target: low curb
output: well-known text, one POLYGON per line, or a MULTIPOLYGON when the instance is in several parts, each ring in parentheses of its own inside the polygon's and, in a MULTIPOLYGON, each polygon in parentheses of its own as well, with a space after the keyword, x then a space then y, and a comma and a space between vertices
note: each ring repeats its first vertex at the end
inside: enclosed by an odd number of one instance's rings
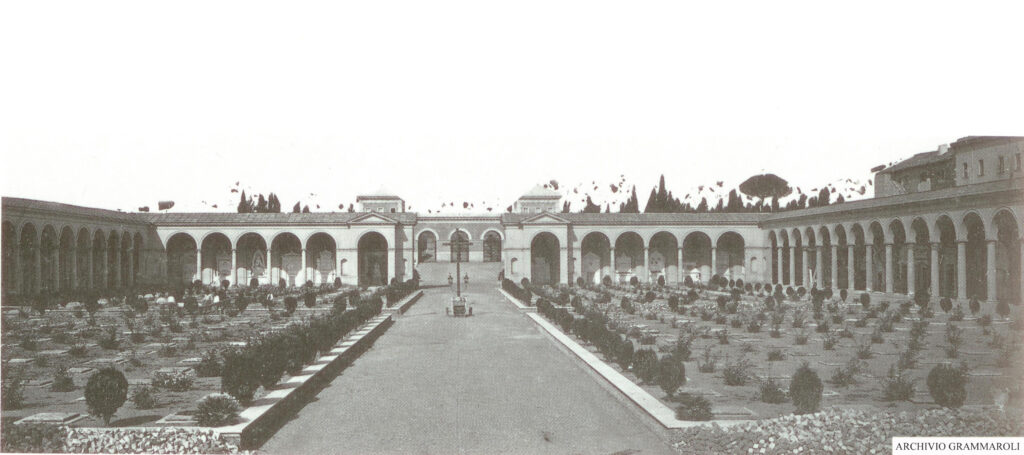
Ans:
POLYGON ((528 312, 536 312, 536 307, 529 306, 524 304, 520 301, 514 297, 502 288, 498 287, 498 291, 502 293, 505 297, 519 309, 528 312))
MULTIPOLYGON (((666 429, 678 429, 711 425, 726 426, 735 425, 751 421, 738 419, 699 421, 688 421, 680 420, 675 417, 675 411, 664 404, 569 337, 540 315, 533 312, 525 315, 553 338, 564 346, 578 358, 634 403, 666 429)), ((517 307, 524 308, 523 304, 502 290, 503 294, 517 307)))
POLYGON ((352 361, 380 335, 393 324, 393 315, 389 313, 379 315, 369 321, 355 333, 344 338, 336 344, 329 354, 320 356, 313 364, 305 366, 300 374, 292 377, 286 382, 279 383, 267 394, 255 402, 273 401, 269 403, 256 404, 245 409, 238 415, 245 423, 211 429, 243 450, 257 447, 281 425, 286 422, 287 415, 301 408, 304 400, 318 391, 317 386, 324 381, 332 378, 346 362, 352 361))
POLYGON ((393 306, 384 309, 385 312, 389 312, 393 313, 402 314, 417 301, 424 295, 423 290, 418 289, 397 304, 393 306))

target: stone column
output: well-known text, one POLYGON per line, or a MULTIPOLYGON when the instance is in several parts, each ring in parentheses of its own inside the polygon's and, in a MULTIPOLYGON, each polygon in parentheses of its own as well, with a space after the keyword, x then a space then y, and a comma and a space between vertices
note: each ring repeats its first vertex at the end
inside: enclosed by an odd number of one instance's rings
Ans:
POLYGON ((966 241, 957 241, 957 297, 960 299, 965 300, 969 298, 967 295, 966 276, 966 241))
MULTIPOLYGON (((682 247, 679 247, 677 253, 677 273, 678 277, 677 282, 679 284, 683 283, 685 279, 683 274, 685 274, 683 264, 683 251, 682 247)), ((1024 246, 1021 247, 1024 248, 1024 246)))
POLYGON ((128 260, 127 269, 128 276, 125 279, 126 285, 130 287, 134 286, 134 247, 130 247, 127 251, 128 260))
POLYGON ((232 247, 231 254, 231 261, 232 259, 231 267, 231 271, 232 269, 230 284, 238 286, 238 279, 237 256, 237 249, 232 247))
POLYGON ((873 291, 874 284, 873 281, 873 244, 865 244, 865 290, 869 292, 873 291))
MULTIPOLYGON (((387 271, 388 275, 385 281, 385 285, 390 284, 390 280, 396 276, 396 271, 395 248, 389 246, 388 251, 388 269, 387 271)), ((305 259, 305 251, 303 248, 303 262, 305 259)), ((466 271, 463 271, 464 276, 466 271)))
POLYGON ((644 278, 641 280, 642 282, 651 283, 652 279, 650 269, 649 253, 649 249, 646 245, 643 248, 643 270, 644 278))
POLYGON ((915 251, 916 243, 906 244, 907 248, 907 273, 906 277, 907 285, 907 296, 913 296, 916 292, 916 286, 915 288, 916 276, 915 251))
POLYGON ((113 249, 115 258, 114 265, 114 272, 113 277, 114 287, 117 288, 121 287, 121 252, 119 246, 114 245, 113 249))
POLYGON ((610 247, 609 249, 611 264, 611 271, 610 275, 613 284, 618 284, 618 277, 615 262, 615 251, 614 247, 610 247))
POLYGON ((995 303, 998 299, 997 290, 996 261, 996 240, 986 240, 987 253, 986 255, 987 263, 986 267, 987 289, 987 301, 995 303))
POLYGON ((713 246, 711 249, 711 269, 709 279, 713 277, 717 274, 717 248, 713 246))
POLYGON ((335 264, 335 270, 334 272, 336 277, 340 278, 342 276, 341 263, 342 249, 336 249, 335 264))
POLYGON ((823 264, 823 252, 824 246, 818 246, 814 248, 815 254, 815 278, 814 282, 815 286, 819 289, 824 289, 823 264))
MULTIPOLYGON (((196 255, 196 263, 197 273, 198 277, 196 278, 202 282, 203 278, 202 259, 201 248, 197 248, 196 255)), ((205 284, 207 283, 202 283, 205 284)))
POLYGON ((88 275, 87 284, 90 289, 95 287, 95 278, 94 261, 93 252, 92 248, 87 248, 85 252, 86 254, 88 265, 88 275))
MULTIPOLYGON (((306 261, 306 248, 301 248, 301 276, 296 278, 299 279, 298 283, 300 286, 305 284, 308 279, 308 265, 306 261)), ((390 277, 394 276, 393 269, 391 264, 395 262, 394 255, 394 249, 389 247, 389 276, 385 283, 388 284, 390 280, 390 277)))
POLYGON ((795 259, 797 254, 797 250, 795 246, 790 246, 789 277, 789 281, 788 285, 793 286, 796 284, 796 279, 795 259))
POLYGON ((801 273, 802 280, 801 285, 809 289, 809 278, 808 267, 809 251, 808 247, 804 247, 801 252, 802 256, 801 273))
POLYGON ((930 254, 930 293, 933 298, 938 298, 940 294, 939 277, 939 265, 940 243, 931 243, 930 254))
POLYGON ((269 245, 266 251, 266 259, 265 268, 267 279, 268 284, 275 285, 277 284, 272 281, 272 265, 271 267, 272 251, 269 245))
POLYGON ((35 246, 32 251, 34 259, 34 273, 35 277, 32 292, 35 293, 39 293, 41 289, 41 283, 42 279, 41 272, 41 251, 39 246, 35 246))
POLYGON ((78 279, 77 275, 78 267, 77 251, 77 247, 70 248, 70 258, 71 266, 70 273, 71 289, 78 289, 78 279))
POLYGON ((847 259, 846 263, 847 265, 847 288, 850 292, 856 289, 855 282, 855 245, 848 244, 847 249, 847 259))
POLYGON ((54 285, 53 290, 60 290, 61 288, 60 258, 60 248, 58 244, 58 247, 52 250, 51 255, 51 260, 53 265, 54 285))
POLYGON ((831 245, 830 270, 830 287, 835 290, 839 290, 838 281, 838 245, 831 245))
POLYGON ((775 284, 784 284, 783 267, 783 253, 784 249, 780 246, 777 246, 776 251, 777 260, 776 262, 776 266, 774 270, 777 277, 775 284))
POLYGON ((891 295, 894 291, 893 280, 893 245, 890 243, 885 243, 885 292, 891 295))

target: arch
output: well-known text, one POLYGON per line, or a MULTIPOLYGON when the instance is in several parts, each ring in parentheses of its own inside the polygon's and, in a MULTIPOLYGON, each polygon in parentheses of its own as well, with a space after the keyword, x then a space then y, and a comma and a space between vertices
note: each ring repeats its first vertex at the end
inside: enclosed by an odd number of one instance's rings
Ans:
POLYGON ((2 283, 3 295, 5 296, 12 292, 16 292, 17 281, 16 274, 17 269, 15 265, 17 263, 18 247, 18 238, 14 224, 8 221, 2 221, 2 234, 0 234, 0 242, 2 242, 2 264, 0 264, 0 270, 2 270, 2 283))
POLYGON ((464 234, 465 234, 467 240, 473 240, 471 233, 467 229, 461 228, 455 228, 449 236, 450 240, 456 233, 460 232, 464 234))
POLYGON ((947 215, 943 214, 938 217, 934 224, 935 231, 938 242, 939 282, 939 295, 943 297, 958 297, 958 273, 957 266, 958 260, 956 223, 947 215))
POLYGON ((683 262, 682 266, 686 274, 690 277, 693 282, 708 283, 712 275, 711 264, 711 238, 705 233, 700 231, 696 231, 688 234, 683 241, 683 262))
POLYGON ((92 276, 90 269, 92 261, 91 254, 91 247, 92 245, 90 233, 86 227, 80 228, 76 237, 76 252, 75 256, 76 262, 76 273, 79 288, 88 288, 92 286, 92 276))
POLYGON ((649 245, 649 263, 651 280, 657 283, 659 278, 664 278, 665 283, 674 283, 678 282, 679 271, 678 250, 678 241, 675 235, 666 231, 661 231, 656 233, 650 238, 649 245))
POLYGON ((187 233, 175 233, 168 238, 166 250, 167 262, 167 275, 169 283, 186 284, 190 283, 197 277, 196 259, 198 251, 198 245, 194 237, 187 233))
POLYGON ((59 245, 59 240, 56 230, 52 225, 48 224, 43 227, 41 234, 39 247, 40 251, 39 257, 41 274, 39 280, 39 289, 43 292, 52 292, 57 289, 59 277, 57 276, 58 268, 57 264, 59 245))
POLYGON ((388 242, 382 234, 371 231, 361 236, 358 242, 358 282, 360 286, 381 286, 386 285, 389 279, 388 272, 388 242))
POLYGON ((714 274, 720 275, 730 280, 741 279, 745 276, 745 241, 743 237, 734 231, 729 231, 720 235, 716 241, 715 257, 714 261, 716 268, 714 274))
POLYGON ((431 230, 425 230, 420 232, 417 242, 418 263, 435 262, 437 258, 437 237, 435 232, 431 230))
POLYGON ((1014 304, 1021 303, 1021 231, 1018 221, 1011 211, 1004 209, 998 211, 994 216, 992 222, 996 244, 995 249, 995 272, 996 296, 997 300, 1014 304))
POLYGON ((628 231, 620 234, 615 241, 615 259, 614 270, 620 281, 629 281, 630 278, 635 276, 642 281, 644 281, 642 271, 645 266, 644 261, 644 248, 645 244, 643 238, 637 233, 632 231, 628 231))
POLYGON ((333 236, 322 232, 317 232, 308 237, 306 241, 306 262, 304 272, 304 279, 312 282, 316 285, 331 283, 336 273, 336 256, 337 244, 333 236))
POLYGON ((595 284, 600 284, 604 276, 612 276, 612 272, 610 255, 611 245, 608 236, 601 232, 590 232, 584 236, 581 242, 581 264, 582 276, 589 280, 595 284))
POLYGON ((269 266, 271 262, 267 254, 268 244, 264 236, 254 232, 247 232, 240 235, 235 241, 236 249, 236 262, 239 285, 251 285, 254 278, 257 284, 274 284, 271 279, 269 266))
POLYGON ((219 232, 211 232, 204 236, 201 242, 201 279, 204 284, 218 286, 222 280, 229 280, 232 270, 232 243, 230 239, 226 234, 219 232))
POLYGON ((468 243, 471 239, 468 233, 464 230, 456 229, 452 233, 449 239, 450 257, 450 262, 469 262, 469 253, 470 249, 468 243))
POLYGON ((483 234, 483 262, 501 262, 502 258, 502 238, 495 230, 490 230, 483 234))
POLYGON ((966 262, 966 296, 970 298, 975 297, 981 300, 988 299, 987 286, 987 259, 985 227, 982 218, 974 211, 966 213, 962 221, 966 236, 965 258, 966 262))
POLYGON ((59 289, 72 289, 75 287, 72 279, 76 265, 73 261, 73 253, 75 246, 75 239, 74 230, 69 226, 64 226, 61 230, 58 243, 58 256, 57 260, 58 270, 58 285, 59 289))
POLYGON ((483 233, 481 237, 481 238, 485 238, 487 234, 492 233, 492 232, 497 234, 502 241, 506 240, 505 239, 504 233, 500 230, 495 228, 487 228, 483 233))
POLYGON ((296 283, 298 275, 302 268, 301 254, 302 248, 302 243, 298 236, 290 232, 280 232, 274 236, 271 242, 271 284, 278 285, 283 281, 286 286, 295 286, 302 283, 296 283))
POLYGON ((560 279, 560 243, 556 235, 549 232, 542 232, 533 237, 531 244, 531 280, 534 284, 541 285, 555 285, 559 283, 560 279))

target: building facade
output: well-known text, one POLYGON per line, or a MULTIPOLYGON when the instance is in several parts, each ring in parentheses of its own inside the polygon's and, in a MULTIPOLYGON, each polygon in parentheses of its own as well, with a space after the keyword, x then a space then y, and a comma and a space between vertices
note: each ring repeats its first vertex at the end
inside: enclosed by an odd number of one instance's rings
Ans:
POLYGON ((714 274, 750 282, 851 290, 909 296, 920 292, 962 300, 968 299, 1020 301, 1022 290, 1022 194, 1021 161, 1024 137, 968 137, 877 171, 875 198, 827 206, 773 213, 586 214, 559 213, 560 193, 538 186, 515 202, 512 212, 499 215, 422 215, 406 211, 402 198, 384 190, 358 197, 359 213, 128 213, 16 198, 3 198, 3 295, 86 290, 112 290, 136 286, 190 283, 271 284, 334 283, 372 286, 411 278, 416 267, 459 261, 499 263, 508 278, 545 284, 637 280, 647 283, 707 282, 714 274))

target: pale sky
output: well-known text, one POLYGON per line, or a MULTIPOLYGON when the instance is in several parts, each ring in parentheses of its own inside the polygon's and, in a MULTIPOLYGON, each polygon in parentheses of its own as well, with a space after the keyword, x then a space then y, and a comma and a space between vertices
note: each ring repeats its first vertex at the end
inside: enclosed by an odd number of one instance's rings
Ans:
POLYGON ((227 200, 233 182, 280 195, 285 210, 310 192, 342 203, 384 185, 416 206, 447 200, 502 198, 509 202, 538 182, 616 181, 620 173, 646 187, 664 173, 671 189, 771 172, 808 187, 847 176, 866 177, 868 169, 971 135, 1024 135, 1024 52, 1020 2, 854 2, 841 7, 828 2, 586 2, 544 1, 487 2, 467 1, 254 2, 12 1, 0 3, 0 194, 127 210, 169 198, 189 207, 201 199, 227 200))

